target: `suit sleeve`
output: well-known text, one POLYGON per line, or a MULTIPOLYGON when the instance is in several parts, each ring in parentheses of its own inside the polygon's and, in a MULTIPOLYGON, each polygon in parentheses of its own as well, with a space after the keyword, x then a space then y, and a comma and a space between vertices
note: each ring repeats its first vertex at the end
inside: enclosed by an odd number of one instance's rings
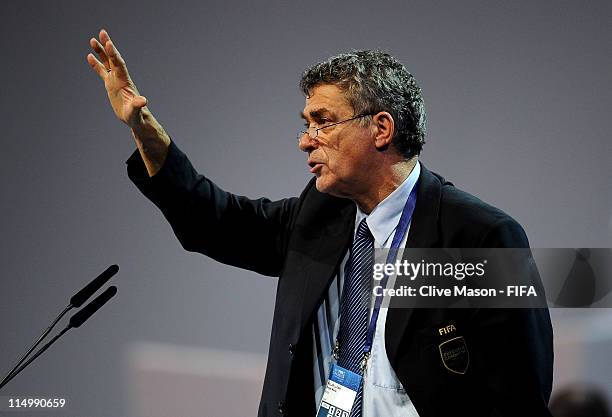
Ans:
POLYGON ((220 262, 271 276, 278 276, 282 270, 288 238, 299 203, 297 197, 275 201, 271 201, 265 198, 253 199, 232 194, 223 190, 207 178, 197 173, 184 153, 172 142, 163 166, 155 176, 149 177, 137 150, 127 161, 128 175, 140 191, 159 208, 168 221, 181 244, 186 250, 202 253, 220 262))
MULTIPOLYGON (((487 391, 486 395, 497 415, 510 417, 519 415, 542 416, 550 416, 547 406, 552 387, 553 357, 553 334, 548 308, 514 308, 512 309, 482 309, 475 312, 476 334, 480 341, 475 344, 476 351, 474 357, 480 359, 474 364, 478 373, 485 376, 487 391)), ((510 218, 500 220, 488 231, 482 243, 482 247, 491 248, 529 248, 529 243, 521 226, 510 218)))

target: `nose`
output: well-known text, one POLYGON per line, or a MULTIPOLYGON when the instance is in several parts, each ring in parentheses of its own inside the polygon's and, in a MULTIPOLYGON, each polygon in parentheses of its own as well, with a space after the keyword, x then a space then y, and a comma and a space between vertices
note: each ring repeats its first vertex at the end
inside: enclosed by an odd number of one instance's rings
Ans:
POLYGON ((318 147, 318 142, 314 139, 311 138, 309 134, 305 133, 299 138, 298 144, 299 148, 301 151, 310 153, 318 147))

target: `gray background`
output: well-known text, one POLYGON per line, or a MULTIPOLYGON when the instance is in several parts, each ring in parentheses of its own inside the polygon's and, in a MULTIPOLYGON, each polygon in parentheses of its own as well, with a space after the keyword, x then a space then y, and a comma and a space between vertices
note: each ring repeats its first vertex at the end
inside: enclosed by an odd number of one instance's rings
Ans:
MULTIPOLYGON (((280 198, 299 194, 310 175, 294 140, 304 99, 296 86, 302 69, 331 55, 355 48, 383 48, 398 57, 420 81, 429 115, 427 144, 421 160, 430 168, 452 180, 458 186, 507 211, 524 226, 534 247, 612 247, 612 217, 610 115, 612 100, 612 2, 555 1, 239 2, 66 2, 7 1, 0 5, 2 147, 0 154, 2 248, 0 294, 0 368, 3 374, 67 301, 73 292, 111 263, 120 264, 119 295, 83 328, 69 333, 42 358, 11 383, 1 395, 54 395, 70 398, 71 407, 56 415, 102 417, 128 414, 125 352, 136 340, 260 353, 267 352, 276 279, 257 276, 182 250, 161 215, 126 178, 124 162, 134 148, 129 130, 114 118, 101 82, 85 62, 89 38, 105 26, 124 56, 139 90, 149 99, 149 107, 197 167, 227 190, 254 197, 280 198)), ((611 364, 593 366, 604 380, 612 375, 611 364)), ((557 326, 570 317, 554 312, 557 326)), ((581 378, 600 378, 587 372, 581 378)))

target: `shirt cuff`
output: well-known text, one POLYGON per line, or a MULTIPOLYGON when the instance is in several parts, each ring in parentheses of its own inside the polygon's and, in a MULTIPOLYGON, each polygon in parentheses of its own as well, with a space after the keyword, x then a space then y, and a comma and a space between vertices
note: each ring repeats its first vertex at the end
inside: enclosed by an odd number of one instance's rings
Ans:
POLYGON ((139 185, 145 185, 154 184, 163 179, 166 179, 172 175, 173 167, 175 167, 179 161, 186 156, 181 152, 173 141, 171 141, 168 150, 164 163, 158 172, 151 177, 149 175, 143 160, 138 149, 135 150, 130 157, 126 160, 128 176, 133 182, 139 185))

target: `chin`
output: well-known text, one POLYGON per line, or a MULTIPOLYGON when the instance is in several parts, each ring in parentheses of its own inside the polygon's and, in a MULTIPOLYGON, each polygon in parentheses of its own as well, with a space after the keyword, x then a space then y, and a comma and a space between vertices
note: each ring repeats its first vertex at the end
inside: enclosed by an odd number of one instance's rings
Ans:
POLYGON ((337 191, 334 181, 332 181, 326 176, 321 175, 316 178, 315 185, 318 192, 329 194, 331 195, 341 197, 337 191))
POLYGON ((330 188, 331 188, 328 179, 321 175, 316 178, 315 184, 317 191, 318 191, 322 193, 330 193, 330 188))

